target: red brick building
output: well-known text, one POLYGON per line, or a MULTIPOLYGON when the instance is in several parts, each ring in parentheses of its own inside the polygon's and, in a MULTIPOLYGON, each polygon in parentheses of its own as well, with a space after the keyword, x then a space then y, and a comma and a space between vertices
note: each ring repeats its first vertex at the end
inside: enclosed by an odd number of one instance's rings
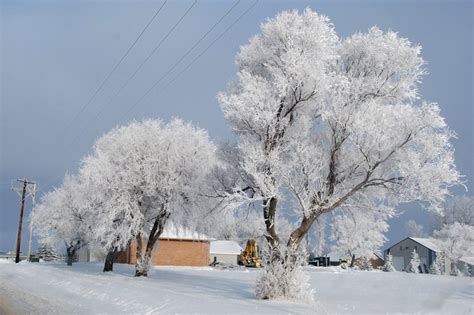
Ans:
MULTIPOLYGON (((152 259, 153 265, 191 266, 209 266, 209 256, 210 238, 206 236, 189 230, 185 228, 178 228, 170 224, 165 230, 155 245, 152 255, 152 259)), ((117 253, 113 262, 121 263, 136 264, 136 242, 134 239, 125 251, 117 253)), ((143 249, 145 251, 146 244, 143 249)))

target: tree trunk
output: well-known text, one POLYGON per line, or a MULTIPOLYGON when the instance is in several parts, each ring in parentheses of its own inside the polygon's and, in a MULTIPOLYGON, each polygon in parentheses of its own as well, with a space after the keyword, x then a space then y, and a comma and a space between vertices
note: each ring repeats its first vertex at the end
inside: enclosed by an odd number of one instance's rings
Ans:
POLYGON ((283 262, 283 258, 282 254, 280 250, 280 240, 278 235, 276 231, 276 224, 275 220, 276 214, 276 210, 278 199, 273 197, 272 198, 265 200, 263 210, 264 220, 266 228, 266 232, 265 237, 267 241, 269 248, 269 258, 271 262, 283 262))
POLYGON ((353 254, 351 258, 350 268, 351 266, 351 268, 354 267, 355 261, 355 254, 353 254))
POLYGON ((315 214, 303 219, 299 227, 292 232, 288 241, 287 246, 287 251, 286 262, 291 271, 296 266, 295 264, 297 260, 298 251, 300 246, 301 242, 304 238, 314 222, 320 214, 315 214))
POLYGON ((112 249, 108 251, 104 265, 104 267, 103 272, 112 272, 113 270, 113 264, 115 249, 112 249))
POLYGON ((167 220, 169 217, 169 213, 165 210, 165 206, 163 204, 161 210, 155 220, 152 228, 149 234, 147 245, 143 258, 141 254, 142 246, 141 238, 140 240, 137 239, 137 262, 135 275, 136 277, 145 276, 145 278, 148 274, 148 271, 152 261, 151 255, 155 244, 159 237, 162 233, 167 220), (139 251, 141 256, 138 256, 139 251), (138 259, 140 257, 140 262, 138 259))
POLYGON ((67 250, 67 266, 72 266, 72 264, 73 264, 76 252, 76 250, 74 246, 70 246, 66 248, 67 250))
POLYGON ((143 258, 142 251, 142 240, 141 235, 139 232, 136 237, 136 258, 135 273, 135 277, 143 276, 142 271, 143 258))

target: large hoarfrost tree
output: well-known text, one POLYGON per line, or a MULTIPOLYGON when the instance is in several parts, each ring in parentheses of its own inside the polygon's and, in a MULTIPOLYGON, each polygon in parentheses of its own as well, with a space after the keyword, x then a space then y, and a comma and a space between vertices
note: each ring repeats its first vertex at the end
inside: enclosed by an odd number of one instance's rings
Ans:
POLYGON ((249 176, 253 194, 241 194, 243 198, 261 204, 270 254, 269 263, 260 281, 258 296, 264 298, 291 297, 295 291, 290 288, 295 270, 296 255, 302 240, 317 218, 345 206, 355 214, 382 208, 390 216, 396 203, 421 200, 436 207, 448 192, 448 187, 459 182, 459 177, 454 165, 453 149, 449 141, 453 135, 442 117, 437 104, 418 101, 417 87, 425 70, 420 48, 393 32, 384 32, 375 27, 364 33, 358 33, 346 39, 339 39, 329 19, 308 9, 301 14, 296 11, 284 12, 262 24, 261 33, 251 38, 248 44, 241 47, 236 59, 238 70, 237 78, 230 86, 227 92, 219 94, 218 98, 225 116, 239 137, 239 148, 242 152, 242 168, 249 176), (286 240, 278 234, 276 217, 281 208, 281 201, 287 194, 294 202, 294 209, 299 217, 299 223, 286 240), (271 282, 282 277, 289 281, 271 282), (274 272, 282 272, 281 277, 275 277, 274 272), (286 285, 284 290, 275 287, 286 285))
POLYGON ((416 221, 412 220, 408 220, 405 224, 405 229, 408 236, 413 237, 425 237, 425 235, 424 230, 422 225, 416 223, 416 221))
POLYGON ((458 272, 456 264, 462 256, 474 256, 474 226, 464 224, 457 222, 453 224, 444 225, 441 229, 434 232, 434 241, 439 247, 442 253, 447 257, 448 257, 451 263, 453 274, 458 272))
POLYGON ((474 226, 474 196, 454 196, 445 203, 442 209, 443 211, 434 213, 432 217, 432 230, 437 230, 441 229, 445 225, 451 225, 457 222, 461 224, 466 225, 474 226))
POLYGON ((67 254, 67 264, 72 265, 77 251, 88 243, 91 229, 88 212, 88 208, 85 206, 88 194, 86 186, 84 185, 74 176, 66 175, 61 186, 43 195, 40 203, 31 214, 31 218, 34 230, 45 242, 52 244, 63 242, 66 248, 67 254))
POLYGON ((146 120, 142 122, 134 122, 126 126, 114 129, 98 140, 91 155, 84 160, 81 173, 95 189, 104 194, 99 212, 96 216, 102 227, 96 230, 94 238, 100 242, 109 253, 115 249, 124 247, 134 237, 137 247, 136 276, 147 276, 151 261, 151 255, 155 245, 169 219, 178 223, 192 211, 201 208, 194 205, 199 196, 199 191, 216 162, 215 147, 209 139, 207 132, 175 118, 167 125, 158 120, 146 120))
POLYGON ((331 250, 342 256, 350 259, 350 266, 353 267, 356 258, 373 258, 375 253, 378 253, 380 248, 386 240, 384 234, 388 229, 388 225, 385 221, 384 214, 379 213, 375 212, 365 212, 357 216, 345 213, 340 214, 335 217, 332 226, 332 232, 331 239, 335 242, 331 250))

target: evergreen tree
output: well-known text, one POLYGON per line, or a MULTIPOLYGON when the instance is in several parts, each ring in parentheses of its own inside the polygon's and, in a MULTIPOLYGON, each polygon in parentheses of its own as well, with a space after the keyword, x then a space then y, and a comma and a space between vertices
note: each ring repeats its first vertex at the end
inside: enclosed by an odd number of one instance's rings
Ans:
POLYGON ((391 254, 387 254, 384 265, 383 264, 382 270, 385 272, 392 272, 396 271, 396 270, 393 265, 392 260, 392 256, 391 254))
POLYGON ((374 270, 373 269, 372 265, 369 258, 365 256, 362 257, 361 265, 360 263, 361 270, 370 271, 374 270))
POLYGON ((440 270, 440 275, 444 275, 446 272, 446 263, 445 256, 443 252, 440 252, 436 254, 436 260, 435 260, 438 265, 438 266, 440 270))
POLYGON ((435 275, 440 275, 441 273, 441 263, 440 259, 435 259, 435 260, 431 265, 429 268, 429 273, 435 275))
POLYGON ((37 252, 37 256, 45 261, 55 261, 59 259, 59 257, 53 246, 45 242, 41 242, 38 247, 37 252))
POLYGON ((410 273, 419 273, 420 260, 419 256, 415 250, 414 249, 411 255, 411 259, 408 266, 406 271, 410 273))

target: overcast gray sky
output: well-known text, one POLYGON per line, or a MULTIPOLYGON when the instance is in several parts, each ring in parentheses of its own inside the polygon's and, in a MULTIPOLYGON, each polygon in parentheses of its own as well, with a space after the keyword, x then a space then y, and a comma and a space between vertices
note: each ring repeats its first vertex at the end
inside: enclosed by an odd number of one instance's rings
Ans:
MULTIPOLYGON (((0 251, 14 249, 18 219, 19 196, 10 190, 10 180, 24 177, 39 182, 41 193, 58 184, 66 171, 75 172, 81 157, 88 152, 96 138, 114 126, 145 117, 169 118, 179 116, 209 130, 211 136, 217 140, 228 139, 232 136, 216 101, 216 94, 225 88, 235 74, 234 58, 239 46, 259 31, 259 23, 283 10, 311 8, 330 17, 341 38, 376 25, 385 30, 391 29, 423 47, 423 57, 428 62, 429 75, 425 77, 420 92, 424 99, 438 102, 450 127, 458 133, 458 139, 454 141, 456 162, 470 188, 474 180, 473 79, 473 5, 470 1, 261 1, 173 83, 163 90, 172 75, 161 83, 128 114, 123 114, 158 80, 236 1, 199 1, 125 89, 108 104, 111 97, 194 1, 169 1, 128 56, 93 101, 73 124, 68 124, 87 102, 163 1, 35 1, 1 0, 1 29, 0 180, 0 251)), ((184 61, 174 74, 182 69, 243 12, 255 1, 241 0, 232 12, 184 61)), ((390 221, 389 242, 394 242, 405 235, 404 222, 411 218, 424 225, 428 217, 417 205, 408 205, 404 215, 390 221)), ((474 195, 459 188, 453 193, 474 195)), ((31 210, 28 201, 26 215, 31 210)), ((26 244, 27 233, 22 236, 26 244)))

